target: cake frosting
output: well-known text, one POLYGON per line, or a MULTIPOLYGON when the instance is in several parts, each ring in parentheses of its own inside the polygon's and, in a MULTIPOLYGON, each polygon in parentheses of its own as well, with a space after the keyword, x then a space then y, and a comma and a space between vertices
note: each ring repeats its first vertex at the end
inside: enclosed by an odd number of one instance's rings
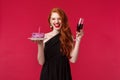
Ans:
POLYGON ((45 34, 43 33, 32 33, 32 38, 44 38, 45 34))

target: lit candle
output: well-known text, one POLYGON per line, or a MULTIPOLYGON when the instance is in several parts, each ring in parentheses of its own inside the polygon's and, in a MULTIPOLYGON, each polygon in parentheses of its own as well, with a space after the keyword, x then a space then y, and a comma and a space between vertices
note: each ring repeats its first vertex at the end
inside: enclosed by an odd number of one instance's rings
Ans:
POLYGON ((40 27, 39 25, 38 31, 40 34, 40 27))

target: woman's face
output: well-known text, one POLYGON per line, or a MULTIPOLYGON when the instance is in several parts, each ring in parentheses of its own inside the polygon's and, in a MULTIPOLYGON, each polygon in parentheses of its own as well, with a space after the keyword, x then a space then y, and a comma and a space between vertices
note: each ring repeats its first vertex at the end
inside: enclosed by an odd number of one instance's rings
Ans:
POLYGON ((53 30, 58 30, 59 31, 61 29, 62 25, 62 20, 59 14, 55 12, 54 11, 51 15, 50 21, 51 27, 52 25, 53 30))

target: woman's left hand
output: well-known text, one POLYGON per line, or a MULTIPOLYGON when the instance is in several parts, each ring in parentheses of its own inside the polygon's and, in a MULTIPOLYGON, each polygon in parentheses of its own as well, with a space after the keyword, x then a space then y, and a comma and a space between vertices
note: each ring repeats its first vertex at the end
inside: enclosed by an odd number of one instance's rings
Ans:
POLYGON ((80 40, 83 36, 84 34, 83 30, 80 30, 80 32, 76 32, 76 40, 80 40))

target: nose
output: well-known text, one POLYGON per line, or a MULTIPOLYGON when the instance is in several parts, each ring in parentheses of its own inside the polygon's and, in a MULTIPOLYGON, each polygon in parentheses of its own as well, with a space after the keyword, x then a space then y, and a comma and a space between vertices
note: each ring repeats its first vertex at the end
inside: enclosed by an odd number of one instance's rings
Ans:
POLYGON ((57 23, 59 23, 59 20, 57 19, 54 21, 57 23))

